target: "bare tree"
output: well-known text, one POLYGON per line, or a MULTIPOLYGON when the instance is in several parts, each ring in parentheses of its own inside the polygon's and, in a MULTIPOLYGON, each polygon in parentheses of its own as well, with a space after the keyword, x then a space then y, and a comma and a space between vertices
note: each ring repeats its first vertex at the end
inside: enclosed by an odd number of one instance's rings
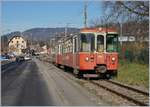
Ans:
POLYGON ((149 15, 149 1, 104 1, 102 2, 103 6, 102 4, 103 17, 91 20, 91 26, 94 27, 101 27, 99 26, 105 27, 109 26, 110 27, 115 27, 119 30, 117 31, 123 31, 123 35, 133 35, 140 40, 140 39, 142 40, 146 38, 148 38, 149 28, 149 19, 148 21, 149 15))
POLYGON ((132 18, 133 19, 137 19, 135 20, 139 19, 141 19, 139 20, 144 19, 149 17, 149 1, 144 1, 145 0, 141 1, 106 1, 101 4, 103 4, 103 8, 106 15, 108 15, 112 17, 112 16, 116 19, 124 18, 124 19, 128 20, 132 18))
POLYGON ((135 2, 131 1, 125 1, 127 2, 123 1, 125 2, 119 1, 118 0, 118 4, 123 6, 126 10, 127 11, 131 13, 135 14, 139 16, 149 16, 149 2, 147 1, 133 1, 135 2))

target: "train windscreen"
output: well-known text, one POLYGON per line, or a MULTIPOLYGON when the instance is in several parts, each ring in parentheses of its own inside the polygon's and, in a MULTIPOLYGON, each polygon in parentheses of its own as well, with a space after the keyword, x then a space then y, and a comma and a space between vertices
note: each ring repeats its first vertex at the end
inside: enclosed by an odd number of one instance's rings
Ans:
POLYGON ((83 52, 94 52, 95 48, 95 38, 94 34, 90 33, 84 34, 83 32, 80 36, 80 51, 83 52))
POLYGON ((109 52, 117 52, 118 48, 118 35, 116 34, 107 34, 106 41, 106 51, 109 52))

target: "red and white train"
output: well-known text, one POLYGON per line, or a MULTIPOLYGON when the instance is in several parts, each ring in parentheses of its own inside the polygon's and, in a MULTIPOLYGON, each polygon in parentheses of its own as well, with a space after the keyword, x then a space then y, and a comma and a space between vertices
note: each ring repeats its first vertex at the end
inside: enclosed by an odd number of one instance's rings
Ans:
POLYGON ((73 68, 73 71, 76 76, 80 77, 82 76, 87 77, 91 77, 104 76, 109 77, 117 74, 118 64, 118 54, 117 50, 118 46, 118 34, 116 30, 115 29, 105 28, 84 28, 82 29, 81 29, 79 34, 74 35, 68 38, 62 39, 58 42, 55 45, 52 49, 52 53, 53 61, 56 65, 61 66, 73 68))

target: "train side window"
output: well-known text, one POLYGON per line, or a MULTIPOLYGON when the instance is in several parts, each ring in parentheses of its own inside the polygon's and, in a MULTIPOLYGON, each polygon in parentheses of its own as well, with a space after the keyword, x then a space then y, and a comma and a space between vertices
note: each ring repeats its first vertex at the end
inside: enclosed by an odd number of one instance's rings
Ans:
POLYGON ((64 44, 64 53, 66 53, 66 46, 64 44))
POLYGON ((103 52, 104 50, 104 36, 102 35, 98 35, 97 38, 97 51, 99 52, 103 52))
POLYGON ((65 51, 65 47, 63 43, 63 54, 65 51))
POLYGON ((60 54, 62 54, 62 50, 61 52, 62 48, 62 45, 60 45, 60 54))
POLYGON ((74 52, 77 52, 77 38, 75 38, 74 41, 75 43, 74 48, 74 52))
POLYGON ((74 52, 76 52, 76 39, 74 39, 74 52))
POLYGON ((67 53, 67 44, 65 42, 65 53, 67 53))

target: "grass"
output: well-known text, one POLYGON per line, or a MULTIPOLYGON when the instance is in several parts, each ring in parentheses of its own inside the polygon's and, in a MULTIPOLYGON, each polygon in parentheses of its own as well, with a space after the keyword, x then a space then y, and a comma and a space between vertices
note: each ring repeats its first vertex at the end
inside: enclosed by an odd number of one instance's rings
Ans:
POLYGON ((149 67, 148 65, 144 65, 136 63, 132 63, 123 61, 120 61, 119 65, 118 76, 115 78, 114 79, 124 83, 126 83, 130 85, 135 85, 144 87, 148 89, 149 85, 149 67))

